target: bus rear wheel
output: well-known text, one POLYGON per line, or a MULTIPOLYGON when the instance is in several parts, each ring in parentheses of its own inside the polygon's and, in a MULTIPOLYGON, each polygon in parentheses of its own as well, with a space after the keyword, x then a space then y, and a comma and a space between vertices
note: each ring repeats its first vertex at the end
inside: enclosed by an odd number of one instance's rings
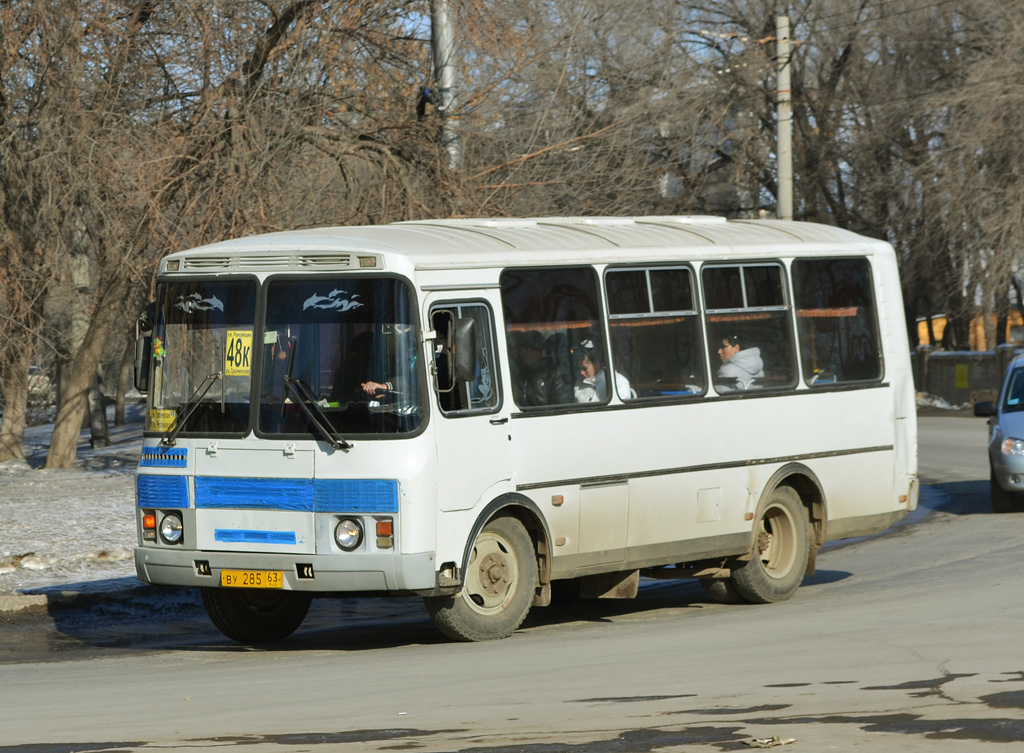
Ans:
POLYGON ((425 606, 436 627, 450 639, 462 641, 483 641, 505 638, 512 634, 527 616, 533 601, 538 580, 536 558, 532 541, 521 521, 511 517, 499 517, 488 522, 482 529, 473 545, 464 575, 462 591, 454 596, 424 598, 425 606))
POLYGON ((295 631, 302 623, 310 607, 311 596, 303 592, 253 589, 232 589, 204 587, 201 592, 204 608, 215 627, 226 636, 240 643, 255 644, 282 640, 295 631))
POLYGON ((796 491, 783 485, 772 492, 757 522, 754 555, 749 561, 735 563, 731 580, 737 593, 745 600, 752 603, 768 603, 782 601, 791 597, 799 587, 806 571, 810 550, 808 515, 796 491))
POLYGON ((723 604, 735 604, 744 603, 745 600, 738 592, 731 578, 715 578, 701 579, 700 583, 706 593, 713 601, 723 604))

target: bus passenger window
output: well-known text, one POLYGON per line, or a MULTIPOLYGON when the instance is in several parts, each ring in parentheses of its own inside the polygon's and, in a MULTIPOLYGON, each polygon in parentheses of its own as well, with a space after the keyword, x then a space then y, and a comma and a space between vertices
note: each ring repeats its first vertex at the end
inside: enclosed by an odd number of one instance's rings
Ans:
POLYGON ((795 352, 789 306, 786 297, 782 266, 776 263, 751 263, 738 265, 704 267, 701 272, 707 318, 708 357, 712 364, 714 388, 721 393, 740 390, 784 389, 793 387, 796 382, 795 352))
POLYGON ((615 373, 629 380, 630 391, 619 390, 621 400, 695 396, 705 392, 704 370, 699 320, 695 306, 691 271, 687 268, 652 267, 637 269, 609 269, 605 276, 611 338, 612 363, 615 373))
MULTIPOLYGON (((594 270, 589 267, 563 268, 508 268, 501 273, 500 282, 514 399, 518 407, 527 410, 557 405, 576 404, 575 387, 583 384, 581 344, 588 342, 600 344, 599 300, 594 270)), ((606 362, 606 356, 602 350, 600 360, 606 362)))
POLYGON ((861 259, 797 260, 793 263, 794 292, 804 381, 812 387, 842 382, 880 380, 883 375, 870 267, 866 259, 861 259))

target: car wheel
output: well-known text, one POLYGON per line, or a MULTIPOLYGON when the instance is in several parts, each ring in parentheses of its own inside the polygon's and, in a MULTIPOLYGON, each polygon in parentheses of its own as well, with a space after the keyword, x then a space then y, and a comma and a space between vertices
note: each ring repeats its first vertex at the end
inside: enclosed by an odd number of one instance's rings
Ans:
POLYGON ((993 469, 990 473, 990 490, 991 504, 993 512, 998 514, 1011 512, 1014 507, 1014 500, 1015 494, 1006 490, 1001 487, 993 469))

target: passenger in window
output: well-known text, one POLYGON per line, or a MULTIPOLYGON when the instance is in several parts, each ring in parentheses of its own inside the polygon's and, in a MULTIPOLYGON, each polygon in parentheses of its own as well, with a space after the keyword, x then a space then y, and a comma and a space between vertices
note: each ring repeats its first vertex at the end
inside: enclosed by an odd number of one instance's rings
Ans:
POLYGON ((539 331, 527 331, 514 340, 514 351, 512 355, 512 364, 513 394, 517 404, 522 407, 535 407, 573 403, 573 394, 569 374, 558 368, 554 360, 546 352, 545 337, 539 331))
POLYGON ((749 388, 754 379, 764 377, 763 362, 759 348, 755 347, 747 348, 742 347, 739 335, 733 334, 723 338, 717 351, 722 363, 717 372, 716 390, 721 391, 744 390, 749 388))
MULTIPOLYGON (((593 341, 588 339, 581 342, 580 347, 581 353, 580 380, 574 389, 575 400, 579 403, 594 402, 605 402, 608 397, 608 389, 606 373, 602 362, 600 349, 596 347, 593 341)), ((635 398, 636 394, 631 388, 628 378, 622 374, 615 372, 617 390, 622 398, 635 398)))

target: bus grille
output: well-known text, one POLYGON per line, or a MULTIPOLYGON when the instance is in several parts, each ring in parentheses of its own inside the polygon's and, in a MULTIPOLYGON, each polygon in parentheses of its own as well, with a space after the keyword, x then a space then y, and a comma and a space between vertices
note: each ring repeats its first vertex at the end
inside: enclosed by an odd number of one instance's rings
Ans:
POLYGON ((357 266, 351 254, 293 254, 285 255, 248 256, 243 258, 235 256, 200 256, 183 259, 183 270, 295 270, 313 268, 324 268, 347 269, 357 266))

